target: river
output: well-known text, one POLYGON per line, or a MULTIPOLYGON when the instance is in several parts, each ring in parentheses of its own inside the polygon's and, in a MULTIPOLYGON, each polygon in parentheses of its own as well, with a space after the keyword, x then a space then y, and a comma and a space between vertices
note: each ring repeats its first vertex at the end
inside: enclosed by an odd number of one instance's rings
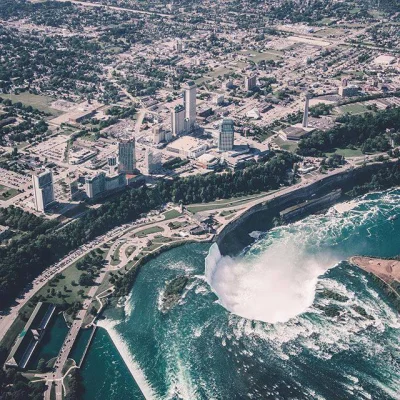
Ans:
POLYGON ((400 189, 360 197, 350 204, 332 208, 322 215, 313 215, 290 225, 278 227, 266 232, 251 232, 254 242, 236 258, 222 257, 216 244, 190 244, 170 250, 144 265, 123 307, 110 311, 100 325, 82 371, 86 387, 85 400, 104 399, 285 399, 400 399, 400 319, 389 300, 371 277, 344 261, 354 254, 391 257, 400 253, 400 219, 389 221, 388 216, 400 213, 400 189), (166 282, 182 274, 190 275, 190 281, 176 306, 165 315, 160 311, 161 301, 166 282))

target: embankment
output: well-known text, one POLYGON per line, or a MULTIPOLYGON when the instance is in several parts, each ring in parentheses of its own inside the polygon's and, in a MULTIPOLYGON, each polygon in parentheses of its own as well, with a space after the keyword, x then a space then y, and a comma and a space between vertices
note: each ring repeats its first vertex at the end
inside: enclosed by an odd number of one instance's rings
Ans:
POLYGON ((334 175, 328 176, 306 186, 294 190, 288 193, 281 195, 277 194, 277 196, 271 200, 258 204, 248 210, 224 227, 215 240, 219 248, 222 255, 236 255, 245 247, 252 243, 254 239, 249 236, 249 233, 253 231, 265 231, 272 228, 276 222, 290 222, 304 217, 309 214, 313 213, 330 206, 342 198, 344 193, 352 188, 355 184, 362 184, 368 181, 374 173, 385 166, 382 164, 372 164, 362 167, 356 168, 334 175), (337 190, 341 190, 341 195, 332 195, 337 190), (284 212, 291 209, 291 213, 284 212))

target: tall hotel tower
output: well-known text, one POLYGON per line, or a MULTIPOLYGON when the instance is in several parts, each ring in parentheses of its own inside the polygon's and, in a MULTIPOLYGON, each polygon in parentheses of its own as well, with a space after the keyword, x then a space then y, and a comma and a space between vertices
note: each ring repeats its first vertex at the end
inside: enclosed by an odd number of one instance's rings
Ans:
POLYGON ((44 170, 46 171, 35 172, 32 177, 33 184, 34 204, 37 211, 45 212, 48 207, 55 201, 54 195, 53 176, 52 171, 48 170, 44 170))
POLYGON ((188 132, 192 131, 195 125, 196 121, 196 84, 192 81, 190 81, 185 84, 184 89, 184 100, 185 116, 185 120, 187 125, 185 130, 188 132))
POLYGON ((130 138, 132 139, 127 139, 119 141, 118 146, 118 151, 119 171, 128 174, 134 174, 136 167, 135 143, 135 138, 130 138))

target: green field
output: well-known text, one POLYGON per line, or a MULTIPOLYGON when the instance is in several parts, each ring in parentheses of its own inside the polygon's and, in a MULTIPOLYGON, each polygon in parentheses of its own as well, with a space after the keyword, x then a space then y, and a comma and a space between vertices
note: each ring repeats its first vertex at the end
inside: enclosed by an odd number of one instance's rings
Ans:
POLYGON ((359 148, 355 149, 348 149, 344 148, 346 149, 337 149, 335 152, 329 153, 326 154, 329 156, 333 154, 337 154, 342 156, 346 158, 362 156, 363 154, 359 148))
MULTIPOLYGON (((77 301, 82 301, 84 296, 86 296, 91 287, 86 287, 79 285, 79 277, 84 271, 79 270, 76 268, 76 264, 82 257, 67 268, 60 274, 61 277, 57 282, 54 278, 41 289, 37 293, 38 297, 40 295, 45 297, 47 301, 56 304, 64 304, 66 303, 71 304, 77 301), (77 292, 83 289, 83 297, 77 292), (57 296, 59 291, 61 292, 61 297, 57 296), (53 295, 52 292, 53 287, 54 288, 53 295)), ((103 257, 107 254, 104 250, 103 257)))
POLYGON ((298 147, 298 142, 292 141, 288 141, 284 140, 279 137, 278 137, 272 141, 275 143, 284 150, 288 151, 292 153, 295 153, 298 147))
POLYGON ((151 227, 138 232, 138 233, 135 234, 135 236, 141 238, 146 236, 150 234, 161 232, 165 231, 164 230, 163 228, 156 226, 152 227, 151 227))
POLYGON ((0 97, 7 99, 9 99, 14 102, 20 102, 27 106, 31 105, 33 107, 41 111, 51 114, 56 117, 64 113, 54 109, 49 106, 55 99, 48 96, 40 95, 35 95, 28 92, 24 92, 20 94, 1 94, 0 97))
POLYGON ((366 106, 362 104, 358 103, 353 103, 355 104, 350 104, 339 107, 340 112, 344 114, 348 113, 349 114, 353 115, 357 114, 361 114, 367 112, 368 110, 366 106))
POLYGON ((258 198, 262 197, 266 195, 266 193, 261 193, 261 194, 246 196, 230 198, 231 199, 223 199, 208 203, 200 204, 196 204, 188 205, 187 208, 188 211, 194 214, 198 212, 202 212, 216 209, 215 210, 227 207, 236 206, 241 205, 258 198))
POLYGON ((278 60, 282 58, 279 52, 275 51, 262 52, 252 51, 241 51, 241 53, 249 57, 248 58, 248 59, 257 63, 264 60, 267 61, 274 60, 274 61, 278 60))
POLYGON ((111 258, 111 260, 110 264, 116 266, 114 265, 118 265, 120 262, 120 249, 123 244, 122 241, 116 248, 111 258))
POLYGON ((180 212, 174 209, 172 210, 166 211, 166 212, 162 214, 165 216, 165 220, 167 220, 179 217, 181 214, 180 212))
POLYGON ((130 257, 136 249, 136 247, 132 245, 130 246, 128 246, 125 251, 126 257, 130 257))
POLYGON ((6 200, 10 199, 15 196, 19 193, 18 190, 2 185, 0 185, 0 200, 6 200))

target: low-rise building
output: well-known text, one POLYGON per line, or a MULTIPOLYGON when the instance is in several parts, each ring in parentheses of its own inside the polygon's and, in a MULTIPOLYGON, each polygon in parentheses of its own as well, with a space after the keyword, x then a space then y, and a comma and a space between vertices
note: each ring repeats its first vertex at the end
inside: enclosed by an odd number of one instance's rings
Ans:
POLYGON ((205 143, 198 139, 194 138, 190 136, 184 136, 172 142, 167 146, 167 150, 185 157, 195 159, 197 158, 206 152, 208 147, 205 143))
POLYGON ((54 313, 56 306, 52 304, 39 302, 33 311, 28 321, 19 335, 5 363, 5 368, 16 368, 25 369, 31 357, 44 335, 47 327, 54 313))

